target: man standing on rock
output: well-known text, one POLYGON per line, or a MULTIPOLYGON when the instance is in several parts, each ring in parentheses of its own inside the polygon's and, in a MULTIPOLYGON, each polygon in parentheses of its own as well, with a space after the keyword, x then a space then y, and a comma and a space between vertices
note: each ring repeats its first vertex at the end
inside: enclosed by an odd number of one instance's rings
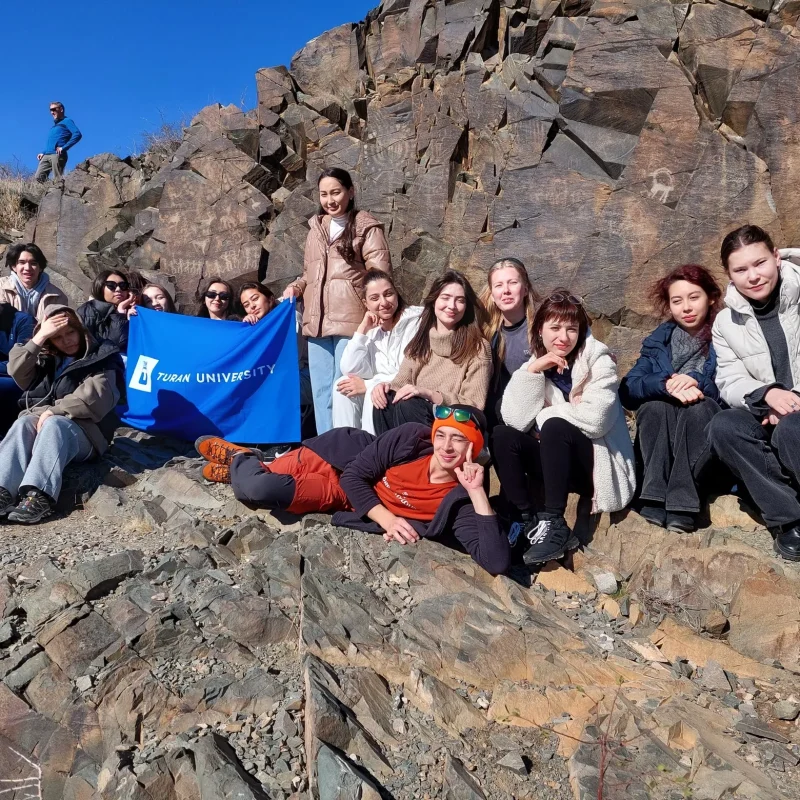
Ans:
POLYGON ((39 162, 35 175, 36 182, 44 183, 52 172, 54 181, 63 177, 68 157, 68 150, 82 138, 82 134, 72 120, 65 116, 65 110, 62 102, 51 102, 50 111, 54 121, 53 126, 49 132, 45 150, 37 155, 39 162))

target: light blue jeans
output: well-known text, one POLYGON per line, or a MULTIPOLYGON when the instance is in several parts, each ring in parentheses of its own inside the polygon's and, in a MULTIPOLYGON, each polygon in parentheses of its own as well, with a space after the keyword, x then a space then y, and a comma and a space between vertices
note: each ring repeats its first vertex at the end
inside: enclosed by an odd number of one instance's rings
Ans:
POLYGON ((18 418, 0 444, 0 486, 16 497, 20 489, 36 488, 48 495, 53 501, 57 500, 61 490, 63 471, 71 461, 84 461, 95 455, 94 447, 78 424, 63 416, 52 416, 45 421, 40 432, 36 432, 37 416, 30 415, 18 418))
POLYGON ((338 336, 308 338, 308 356, 317 434, 324 433, 333 428, 332 413, 332 398, 335 384, 342 375, 340 367, 341 358, 349 337, 338 336))

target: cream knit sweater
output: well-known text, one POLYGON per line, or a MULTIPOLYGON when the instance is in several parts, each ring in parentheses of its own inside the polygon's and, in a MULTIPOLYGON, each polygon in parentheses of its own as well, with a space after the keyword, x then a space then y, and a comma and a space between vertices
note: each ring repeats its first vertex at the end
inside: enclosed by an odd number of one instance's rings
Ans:
POLYGON ((408 356, 404 357, 397 374, 391 384, 392 389, 397 390, 407 384, 441 392, 445 404, 465 404, 484 409, 492 371, 491 347, 488 341, 483 340, 481 353, 459 365, 450 360, 452 337, 452 333, 440 334, 433 328, 430 332, 431 356, 427 364, 422 364, 408 356))

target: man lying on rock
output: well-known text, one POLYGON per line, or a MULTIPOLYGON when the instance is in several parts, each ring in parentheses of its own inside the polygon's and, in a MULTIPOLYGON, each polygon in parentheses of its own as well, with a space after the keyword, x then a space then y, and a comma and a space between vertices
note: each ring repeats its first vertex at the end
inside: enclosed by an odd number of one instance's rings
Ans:
POLYGON ((382 532, 385 540, 411 544, 423 537, 436 540, 469 553, 476 562, 493 575, 505 572, 510 562, 510 545, 491 507, 483 485, 484 468, 472 461, 472 454, 482 451, 486 421, 482 412, 468 405, 436 406, 433 427, 410 422, 378 436, 353 428, 337 428, 303 442, 301 446, 265 465, 257 451, 235 445, 216 437, 202 437, 195 443, 199 453, 209 461, 202 473, 208 480, 231 483, 236 499, 251 505, 296 513, 333 512, 333 524, 370 532, 382 532))

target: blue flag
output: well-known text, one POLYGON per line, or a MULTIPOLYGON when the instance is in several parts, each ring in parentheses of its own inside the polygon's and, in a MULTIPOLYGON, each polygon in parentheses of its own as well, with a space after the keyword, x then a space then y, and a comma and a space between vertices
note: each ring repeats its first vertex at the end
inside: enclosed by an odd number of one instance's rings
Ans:
POLYGON ((127 406, 122 416, 122 423, 141 430, 191 440, 206 434, 218 435, 237 443, 284 443, 300 441, 300 384, 295 316, 295 301, 283 302, 255 325, 185 316, 139 308, 138 315, 131 318, 127 359, 127 406))

